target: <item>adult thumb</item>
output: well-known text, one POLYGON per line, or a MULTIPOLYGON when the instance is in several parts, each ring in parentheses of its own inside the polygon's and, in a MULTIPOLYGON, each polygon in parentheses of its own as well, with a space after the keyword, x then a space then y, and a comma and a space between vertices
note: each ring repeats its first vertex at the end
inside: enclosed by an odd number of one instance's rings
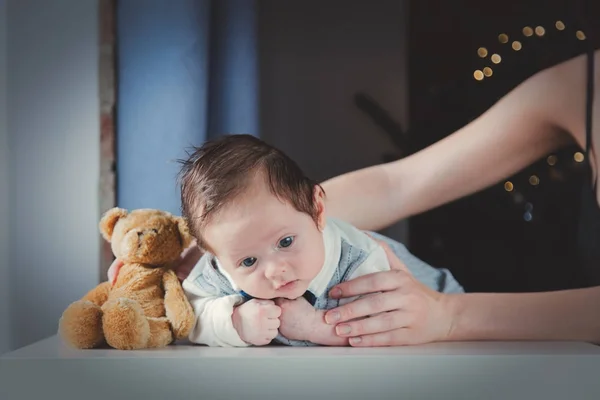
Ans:
POLYGON ((118 258, 113 261, 113 262, 109 268, 107 273, 108 277, 108 281, 109 281, 111 286, 115 284, 119 271, 124 263, 120 260, 118 258))

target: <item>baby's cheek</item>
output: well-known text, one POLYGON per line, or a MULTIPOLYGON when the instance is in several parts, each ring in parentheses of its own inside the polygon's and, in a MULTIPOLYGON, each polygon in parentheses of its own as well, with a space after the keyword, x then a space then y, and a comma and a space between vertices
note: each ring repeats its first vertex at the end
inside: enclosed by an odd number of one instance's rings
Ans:
POLYGON ((313 279, 320 271, 323 266, 324 258, 320 256, 319 252, 307 252, 306 255, 301 262, 302 269, 303 271, 303 275, 308 275, 308 279, 313 279))
POLYGON ((242 290, 253 297, 260 298, 269 298, 271 294, 268 289, 270 286, 268 282, 264 276, 259 272, 254 272, 248 276, 244 277, 238 284, 241 290, 242 290))

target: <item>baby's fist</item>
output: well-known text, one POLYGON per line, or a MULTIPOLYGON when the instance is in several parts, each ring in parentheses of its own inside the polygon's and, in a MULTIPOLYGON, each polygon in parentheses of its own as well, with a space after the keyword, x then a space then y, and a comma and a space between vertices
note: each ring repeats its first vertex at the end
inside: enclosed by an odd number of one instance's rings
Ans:
POLYGON ((233 325, 241 339, 245 342, 253 345, 260 346, 269 344, 278 334, 278 329, 280 324, 279 317, 281 314, 281 309, 271 300, 266 300, 252 299, 239 306, 234 309, 232 317, 233 325))
POLYGON ((311 337, 318 323, 318 312, 305 298, 301 297, 292 300, 281 298, 276 299, 275 302, 281 309, 280 324, 279 332, 285 337, 292 340, 311 340, 311 337))

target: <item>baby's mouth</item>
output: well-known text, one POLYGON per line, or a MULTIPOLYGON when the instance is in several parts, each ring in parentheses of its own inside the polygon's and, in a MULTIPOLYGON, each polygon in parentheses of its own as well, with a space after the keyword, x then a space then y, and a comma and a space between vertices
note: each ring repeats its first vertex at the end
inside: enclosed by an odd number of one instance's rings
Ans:
POLYGON ((289 281, 277 287, 276 290, 288 290, 294 287, 296 282, 299 280, 291 280, 293 281, 289 281))

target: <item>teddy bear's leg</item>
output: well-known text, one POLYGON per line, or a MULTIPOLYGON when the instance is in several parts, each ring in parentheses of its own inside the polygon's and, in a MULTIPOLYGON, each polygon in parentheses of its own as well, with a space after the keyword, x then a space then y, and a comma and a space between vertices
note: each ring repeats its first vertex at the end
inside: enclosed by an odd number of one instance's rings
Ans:
POLYGON ((150 337, 150 326, 139 303, 133 300, 124 298, 117 298, 110 300, 103 305, 102 309, 104 313, 102 320, 106 342, 113 348, 125 350, 130 350, 146 348, 150 337))
POLYGON ((66 343, 76 348, 83 349, 88 349, 97 347, 103 343, 104 339, 102 323, 102 311, 99 306, 90 301, 84 300, 79 300, 69 305, 60 318, 58 327, 59 335, 66 343))
POLYGON ((87 349, 97 347, 104 342, 104 338, 102 326, 102 312, 101 307, 108 297, 110 286, 108 282, 104 282, 88 292, 82 299, 69 305, 60 318, 58 330, 60 335, 66 343, 74 347, 82 349, 87 349))
POLYGON ((168 319, 164 317, 160 318, 153 318, 149 317, 148 320, 150 328, 150 338, 147 347, 154 348, 165 347, 173 342, 173 336, 170 323, 168 319))

